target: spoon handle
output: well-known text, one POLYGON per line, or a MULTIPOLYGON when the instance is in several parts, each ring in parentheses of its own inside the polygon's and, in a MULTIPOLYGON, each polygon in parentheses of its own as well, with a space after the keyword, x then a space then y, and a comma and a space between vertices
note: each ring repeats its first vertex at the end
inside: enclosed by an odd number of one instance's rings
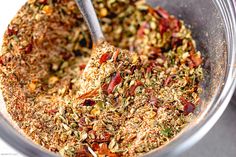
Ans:
POLYGON ((91 34, 92 40, 94 44, 98 44, 99 42, 104 41, 104 36, 96 14, 92 3, 91 0, 75 0, 83 16, 85 21, 89 28, 91 34))

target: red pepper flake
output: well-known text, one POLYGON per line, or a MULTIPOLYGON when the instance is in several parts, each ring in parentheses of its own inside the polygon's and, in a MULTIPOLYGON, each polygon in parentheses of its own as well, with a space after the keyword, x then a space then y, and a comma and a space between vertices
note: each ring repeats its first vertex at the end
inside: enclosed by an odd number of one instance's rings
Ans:
POLYGON ((184 115, 186 116, 190 113, 194 112, 195 108, 195 105, 192 103, 186 100, 185 98, 181 97, 180 99, 182 104, 184 105, 184 115))
POLYGON ((98 154, 107 154, 107 152, 109 152, 108 148, 106 143, 102 143, 98 152, 98 154))
POLYGON ((82 105, 85 106, 92 106, 96 104, 96 102, 94 100, 88 99, 84 101, 82 105))
POLYGON ((150 88, 145 88, 145 92, 150 94, 154 92, 154 90, 150 88))
POLYGON ((151 72, 153 68, 154 66, 155 68, 156 64, 154 60, 151 60, 146 70, 147 73, 151 72))
POLYGON ((130 68, 131 74, 134 74, 134 72, 137 68, 137 66, 136 65, 132 65, 131 70, 130 68))
POLYGON ((162 55, 162 50, 161 49, 156 47, 152 47, 151 51, 150 52, 149 59, 151 60, 155 60, 156 59, 162 55))
POLYGON ((72 53, 66 52, 67 51, 64 51, 60 52, 60 54, 64 60, 68 60, 69 59, 73 56, 72 53))
POLYGON ((116 62, 119 54, 121 52, 118 50, 116 50, 113 55, 113 59, 115 63, 116 62))
POLYGON ((169 14, 166 10, 161 7, 159 7, 156 9, 155 10, 159 15, 165 19, 169 19, 170 15, 169 14))
POLYGON ((84 70, 86 66, 86 64, 80 64, 79 66, 80 70, 84 70))
POLYGON ((163 19, 160 20, 159 27, 160 34, 162 35, 169 29, 169 25, 170 23, 168 19, 163 18, 163 19))
POLYGON ((86 126, 87 125, 85 121, 85 117, 81 117, 83 118, 80 118, 78 124, 81 126, 86 126))
POLYGON ((103 93, 108 94, 107 90, 109 85, 110 84, 104 83, 106 84, 103 84, 101 88, 102 88, 103 93))
POLYGON ((136 81, 136 83, 130 87, 129 92, 130 95, 133 96, 135 95, 135 89, 139 86, 143 86, 143 83, 140 81, 136 81))
POLYGON ((48 3, 47 1, 49 0, 39 0, 37 1, 41 4, 45 4, 44 5, 48 3))
POLYGON ((9 36, 16 35, 17 35, 18 31, 15 27, 11 26, 8 26, 7 33, 9 36))
POLYGON ((97 95, 98 93, 98 88, 95 89, 90 91, 79 96, 78 99, 84 99, 93 97, 97 95))
POLYGON ((118 155, 114 153, 111 152, 108 148, 106 143, 102 143, 99 150, 98 149, 98 154, 102 155, 106 155, 110 157, 118 157, 118 155))
POLYGON ((168 15, 167 15, 162 11, 160 11, 160 14, 163 14, 162 19, 160 19, 159 24, 159 30, 161 34, 161 35, 169 29, 174 33, 179 32, 181 27, 181 24, 179 20, 173 17, 172 16, 171 18, 167 12, 168 15))
POLYGON ((152 67, 150 65, 148 68, 147 66, 146 73, 151 73, 152 69, 152 67))
POLYGON ((53 115, 59 111, 56 109, 52 109, 47 111, 50 115, 53 115))
POLYGON ((108 53, 104 53, 101 57, 99 61, 100 64, 103 64, 104 63, 111 58, 110 54, 108 53))
POLYGON ((143 22, 137 32, 137 34, 139 37, 143 37, 145 33, 144 30, 149 28, 149 24, 146 22, 144 22, 144 24, 143 22))
POLYGON ((170 21, 170 26, 171 30, 173 30, 175 32, 179 32, 181 27, 181 24, 179 20, 175 18, 171 18, 170 21))
POLYGON ((190 58, 193 63, 194 63, 194 67, 198 67, 202 62, 202 58, 195 53, 193 52, 195 51, 190 51, 190 58))
POLYGON ((195 66, 192 60, 188 58, 186 59, 188 67, 193 68, 195 66))
POLYGON ((4 64, 3 57, 2 55, 0 58, 0 65, 3 65, 4 64))
POLYGON ((100 150, 98 149, 100 148, 98 143, 93 143, 91 146, 92 150, 96 151, 100 150))
POLYGON ((169 84, 172 80, 172 76, 168 76, 164 82, 164 86, 168 86, 169 84))
POLYGON ((31 52, 33 48, 33 44, 31 43, 29 43, 25 48, 25 53, 27 54, 31 52))
POLYGON ((117 73, 116 74, 112 79, 110 82, 107 90, 108 94, 111 94, 113 91, 116 85, 120 84, 122 81, 122 79, 119 72, 117 73))
POLYGON ((93 157, 90 153, 87 147, 88 146, 81 146, 81 147, 77 149, 76 153, 76 157, 93 157))
POLYGON ((103 135, 102 140, 104 141, 108 141, 106 142, 110 141, 111 134, 107 132, 106 131, 103 135))

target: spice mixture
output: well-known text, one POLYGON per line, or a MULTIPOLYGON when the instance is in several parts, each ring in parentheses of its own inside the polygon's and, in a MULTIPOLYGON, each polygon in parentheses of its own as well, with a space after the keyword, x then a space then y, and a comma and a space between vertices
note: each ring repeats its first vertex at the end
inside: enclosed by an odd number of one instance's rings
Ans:
POLYGON ((120 48, 116 48, 105 42, 91 50, 92 42, 88 30, 76 5, 73 0, 28 0, 9 25, 4 37, 0 58, 0 75, 1 87, 6 103, 8 111, 12 118, 29 138, 53 152, 58 152, 63 156, 107 156, 111 157, 122 156, 138 156, 146 153, 167 143, 183 129, 191 120, 194 116, 194 111, 200 100, 199 96, 202 90, 199 84, 203 77, 201 64, 202 62, 201 53, 197 51, 189 29, 185 27, 184 22, 171 15, 161 7, 151 8, 141 0, 93 0, 94 4, 102 26, 103 31, 108 42, 120 48))

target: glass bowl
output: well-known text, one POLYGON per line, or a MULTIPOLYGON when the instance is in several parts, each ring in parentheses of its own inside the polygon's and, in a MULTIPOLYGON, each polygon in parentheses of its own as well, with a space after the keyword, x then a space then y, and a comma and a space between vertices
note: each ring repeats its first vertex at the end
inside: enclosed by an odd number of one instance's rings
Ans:
MULTIPOLYGON (((202 84, 204 90, 202 97, 201 107, 199 109, 199 114, 197 119, 186 127, 183 131, 167 144, 152 151, 143 156, 176 156, 193 145, 203 137, 212 127, 223 113, 229 102, 234 92, 236 82, 235 79, 236 73, 235 69, 236 35, 236 2, 233 0, 189 0, 150 0, 147 2, 154 6, 159 5, 167 9, 172 14, 185 21, 189 26, 193 32, 193 36, 196 41, 197 47, 202 53, 204 58, 204 74, 205 78, 202 84)), ((6 111, 5 104, 2 96, 0 93, 0 137, 15 149, 28 156, 58 156, 55 154, 51 153, 43 148, 35 144, 23 136, 21 132, 12 124, 9 116, 6 111)), ((7 25, 10 21, 10 18, 5 18, 2 24, 4 28, 1 31, 5 30, 7 25)), ((19 3, 15 3, 14 7, 18 8, 21 6, 15 6, 19 3)), ((6 10, 6 14, 13 9, 6 10)), ((3 3, 0 5, 4 5, 4 1, 3 3)), ((0 34, 2 37, 2 31, 0 34)))

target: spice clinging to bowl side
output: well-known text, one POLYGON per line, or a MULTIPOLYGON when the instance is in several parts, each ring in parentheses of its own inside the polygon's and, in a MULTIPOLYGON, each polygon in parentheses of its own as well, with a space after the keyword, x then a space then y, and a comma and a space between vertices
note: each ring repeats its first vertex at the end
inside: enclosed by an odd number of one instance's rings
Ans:
POLYGON ((165 144, 176 135, 189 123, 189 119, 194 118, 194 109, 198 105, 201 88, 198 83, 202 80, 201 53, 196 50, 194 41, 191 36, 190 30, 185 27, 184 22, 171 15, 161 7, 154 9, 139 1, 130 1, 129 7, 124 10, 123 2, 118 1, 111 5, 95 0, 94 4, 102 23, 102 28, 108 42, 118 47, 129 50, 123 50, 108 46, 106 42, 95 48, 97 51, 109 47, 110 49, 98 57, 94 65, 99 68, 98 72, 100 79, 97 88, 92 89, 85 93, 81 93, 80 88, 84 68, 88 61, 91 53, 91 40, 86 26, 73 1, 52 3, 36 1, 27 3, 13 20, 9 26, 4 38, 4 42, 1 57, 1 83, 8 110, 13 119, 24 132, 29 137, 37 143, 54 152, 59 152, 64 156, 75 156, 83 153, 91 156, 90 149, 99 155, 116 156, 138 156, 165 144), (42 8, 49 8, 54 11, 46 11, 42 8), (16 93, 12 96, 9 91, 16 93), (103 78, 101 73, 106 73, 103 78))

